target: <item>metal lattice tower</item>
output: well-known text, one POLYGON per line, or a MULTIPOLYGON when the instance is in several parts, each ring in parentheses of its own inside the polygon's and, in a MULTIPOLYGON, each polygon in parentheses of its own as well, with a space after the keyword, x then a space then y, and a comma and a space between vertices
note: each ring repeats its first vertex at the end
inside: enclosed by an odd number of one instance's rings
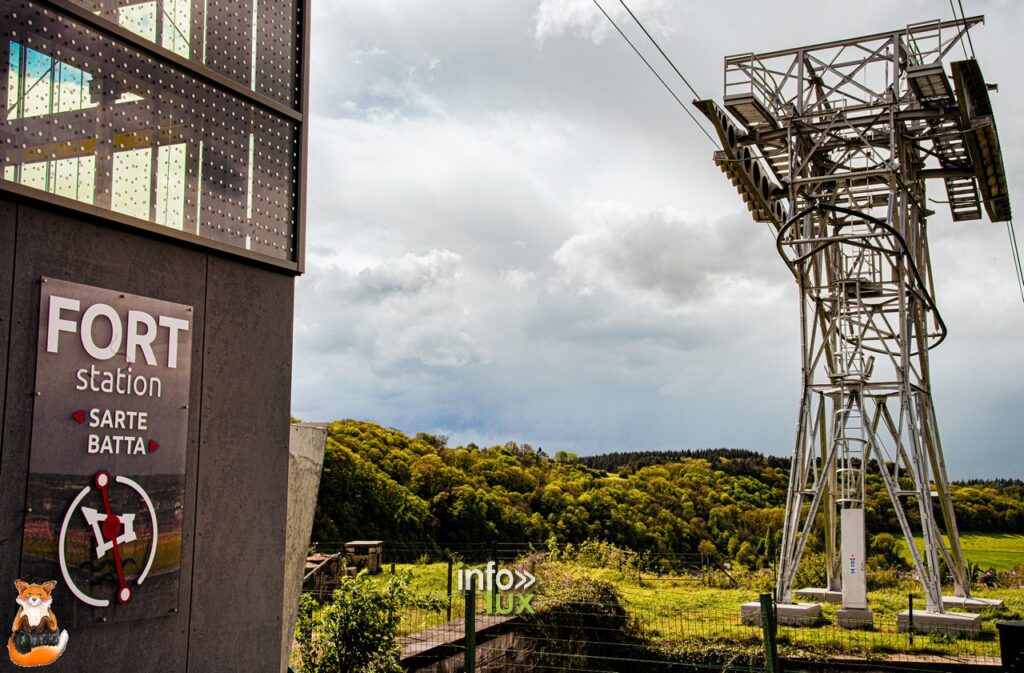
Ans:
POLYGON ((924 587, 928 612, 943 612, 942 566, 953 576, 957 595, 970 597, 931 394, 928 352, 943 340, 947 332, 936 305, 926 223, 932 214, 925 188, 927 179, 942 179, 953 221, 980 219, 982 206, 992 222, 1010 220, 1005 174, 987 88, 975 59, 953 61, 969 28, 984 21, 980 16, 958 21, 920 23, 887 33, 762 54, 748 54, 726 57, 724 110, 711 100, 694 102, 714 125, 723 148, 713 158, 738 189, 755 220, 771 224, 777 236, 777 250, 800 286, 802 388, 778 574, 776 601, 792 603, 796 569, 812 533, 823 537, 831 591, 842 590, 844 608, 866 609, 864 504, 867 473, 876 470, 884 483, 924 587), (924 537, 923 555, 914 542, 915 531, 924 537))

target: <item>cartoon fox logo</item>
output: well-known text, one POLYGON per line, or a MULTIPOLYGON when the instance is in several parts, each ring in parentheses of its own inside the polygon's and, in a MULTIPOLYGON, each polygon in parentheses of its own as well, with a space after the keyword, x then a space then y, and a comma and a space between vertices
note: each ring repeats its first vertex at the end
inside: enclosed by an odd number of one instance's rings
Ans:
POLYGON ((52 602, 51 594, 56 585, 56 581, 49 581, 39 585, 18 580, 14 583, 18 591, 17 601, 19 608, 12 627, 12 634, 8 643, 8 652, 12 662, 23 667, 45 666, 55 662, 63 653, 68 640, 67 630, 58 632, 57 620, 51 608, 52 602))

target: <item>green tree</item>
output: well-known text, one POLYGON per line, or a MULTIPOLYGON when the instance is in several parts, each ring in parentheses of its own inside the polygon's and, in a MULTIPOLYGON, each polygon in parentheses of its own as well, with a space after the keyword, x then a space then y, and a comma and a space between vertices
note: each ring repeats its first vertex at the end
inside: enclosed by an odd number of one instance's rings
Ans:
MULTIPOLYGON (((347 420, 331 422, 312 540, 326 550, 351 539, 385 539, 394 554, 413 548, 439 554, 442 546, 484 543, 496 539, 539 544, 553 533, 561 544, 597 539, 654 556, 695 553, 705 540, 725 559, 736 559, 743 541, 751 544, 759 565, 777 557, 783 528, 789 459, 735 449, 626 453, 581 457, 564 450, 549 455, 524 443, 509 442, 489 447, 473 445, 448 447, 445 437, 421 433, 413 437, 373 423, 347 420)), ((952 483, 952 494, 961 531, 1024 532, 1024 481, 1005 479, 952 483)), ((882 479, 873 465, 868 471, 865 511, 869 532, 900 534, 900 526, 882 479)), ((892 535, 878 538, 868 560, 870 567, 887 570, 904 565, 892 535)), ((808 536, 807 551, 824 551, 820 531, 808 536)), ((919 526, 916 506, 908 511, 912 525, 919 526)))
POLYGON ((749 541, 743 541, 740 545, 736 553, 736 560, 739 564, 752 569, 757 566, 758 556, 754 547, 749 541))

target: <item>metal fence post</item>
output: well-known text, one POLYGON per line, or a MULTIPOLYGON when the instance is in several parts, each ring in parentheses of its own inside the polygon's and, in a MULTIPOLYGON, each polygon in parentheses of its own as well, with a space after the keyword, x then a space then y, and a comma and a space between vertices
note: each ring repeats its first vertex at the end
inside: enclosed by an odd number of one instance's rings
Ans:
POLYGON ((465 593, 465 635, 464 640, 465 648, 464 668, 466 673, 475 673, 475 589, 471 582, 465 593))
POLYGON ((776 639, 777 624, 771 594, 764 593, 760 595, 760 604, 761 620, 764 636, 766 660, 766 669, 768 673, 781 673, 778 658, 776 639))
POLYGON ((451 621, 452 617, 452 599, 453 577, 453 562, 451 556, 449 556, 447 562, 447 621, 451 621))
POLYGON ((913 594, 908 594, 908 622, 909 644, 914 645, 914 631, 913 608, 913 594))

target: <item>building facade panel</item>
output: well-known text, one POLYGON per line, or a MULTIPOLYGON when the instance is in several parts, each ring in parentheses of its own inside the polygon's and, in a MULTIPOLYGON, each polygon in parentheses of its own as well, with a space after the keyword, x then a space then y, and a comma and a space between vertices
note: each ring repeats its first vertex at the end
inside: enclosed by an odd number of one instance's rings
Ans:
POLYGON ((293 0, 114 0, 72 0, 74 4, 128 30, 151 43, 197 64, 202 65, 252 90, 291 107, 298 106, 300 91, 299 72, 297 68, 300 30, 295 29, 301 21, 301 5, 293 0))
POLYGON ((280 415, 290 407, 292 334, 291 323, 279 319, 282 314, 292 315, 293 282, 272 271, 256 271, 240 263, 211 256, 209 263, 203 409, 197 474, 198 500, 190 630, 189 671, 222 671, 227 660, 234 670, 258 670, 280 652, 280 641, 266 636, 271 632, 281 633, 280 609, 284 588, 284 531, 286 526, 289 428, 280 415), (223 611, 225 596, 230 596, 230 620, 223 611))
MULTIPOLYGON (((7 222, 9 226, 0 226, 0 360, 3 364, 4 375, 0 377, 0 422, 2 422, 6 405, 6 371, 9 360, 9 339, 11 315, 11 289, 13 285, 15 230, 14 224, 17 212, 17 204, 0 199, 0 223, 7 222)), ((0 463, 2 463, 3 443, 0 439, 0 463)))
MULTIPOLYGON (((300 133, 296 120, 204 79, 201 75, 148 54, 136 46, 114 38, 81 20, 63 15, 41 2, 9 2, 0 13, 0 56, 6 72, 0 79, 6 113, 0 121, 0 180, 18 184, 252 254, 286 262, 297 260, 300 133)), ((232 45, 218 45, 218 54, 232 45)))

